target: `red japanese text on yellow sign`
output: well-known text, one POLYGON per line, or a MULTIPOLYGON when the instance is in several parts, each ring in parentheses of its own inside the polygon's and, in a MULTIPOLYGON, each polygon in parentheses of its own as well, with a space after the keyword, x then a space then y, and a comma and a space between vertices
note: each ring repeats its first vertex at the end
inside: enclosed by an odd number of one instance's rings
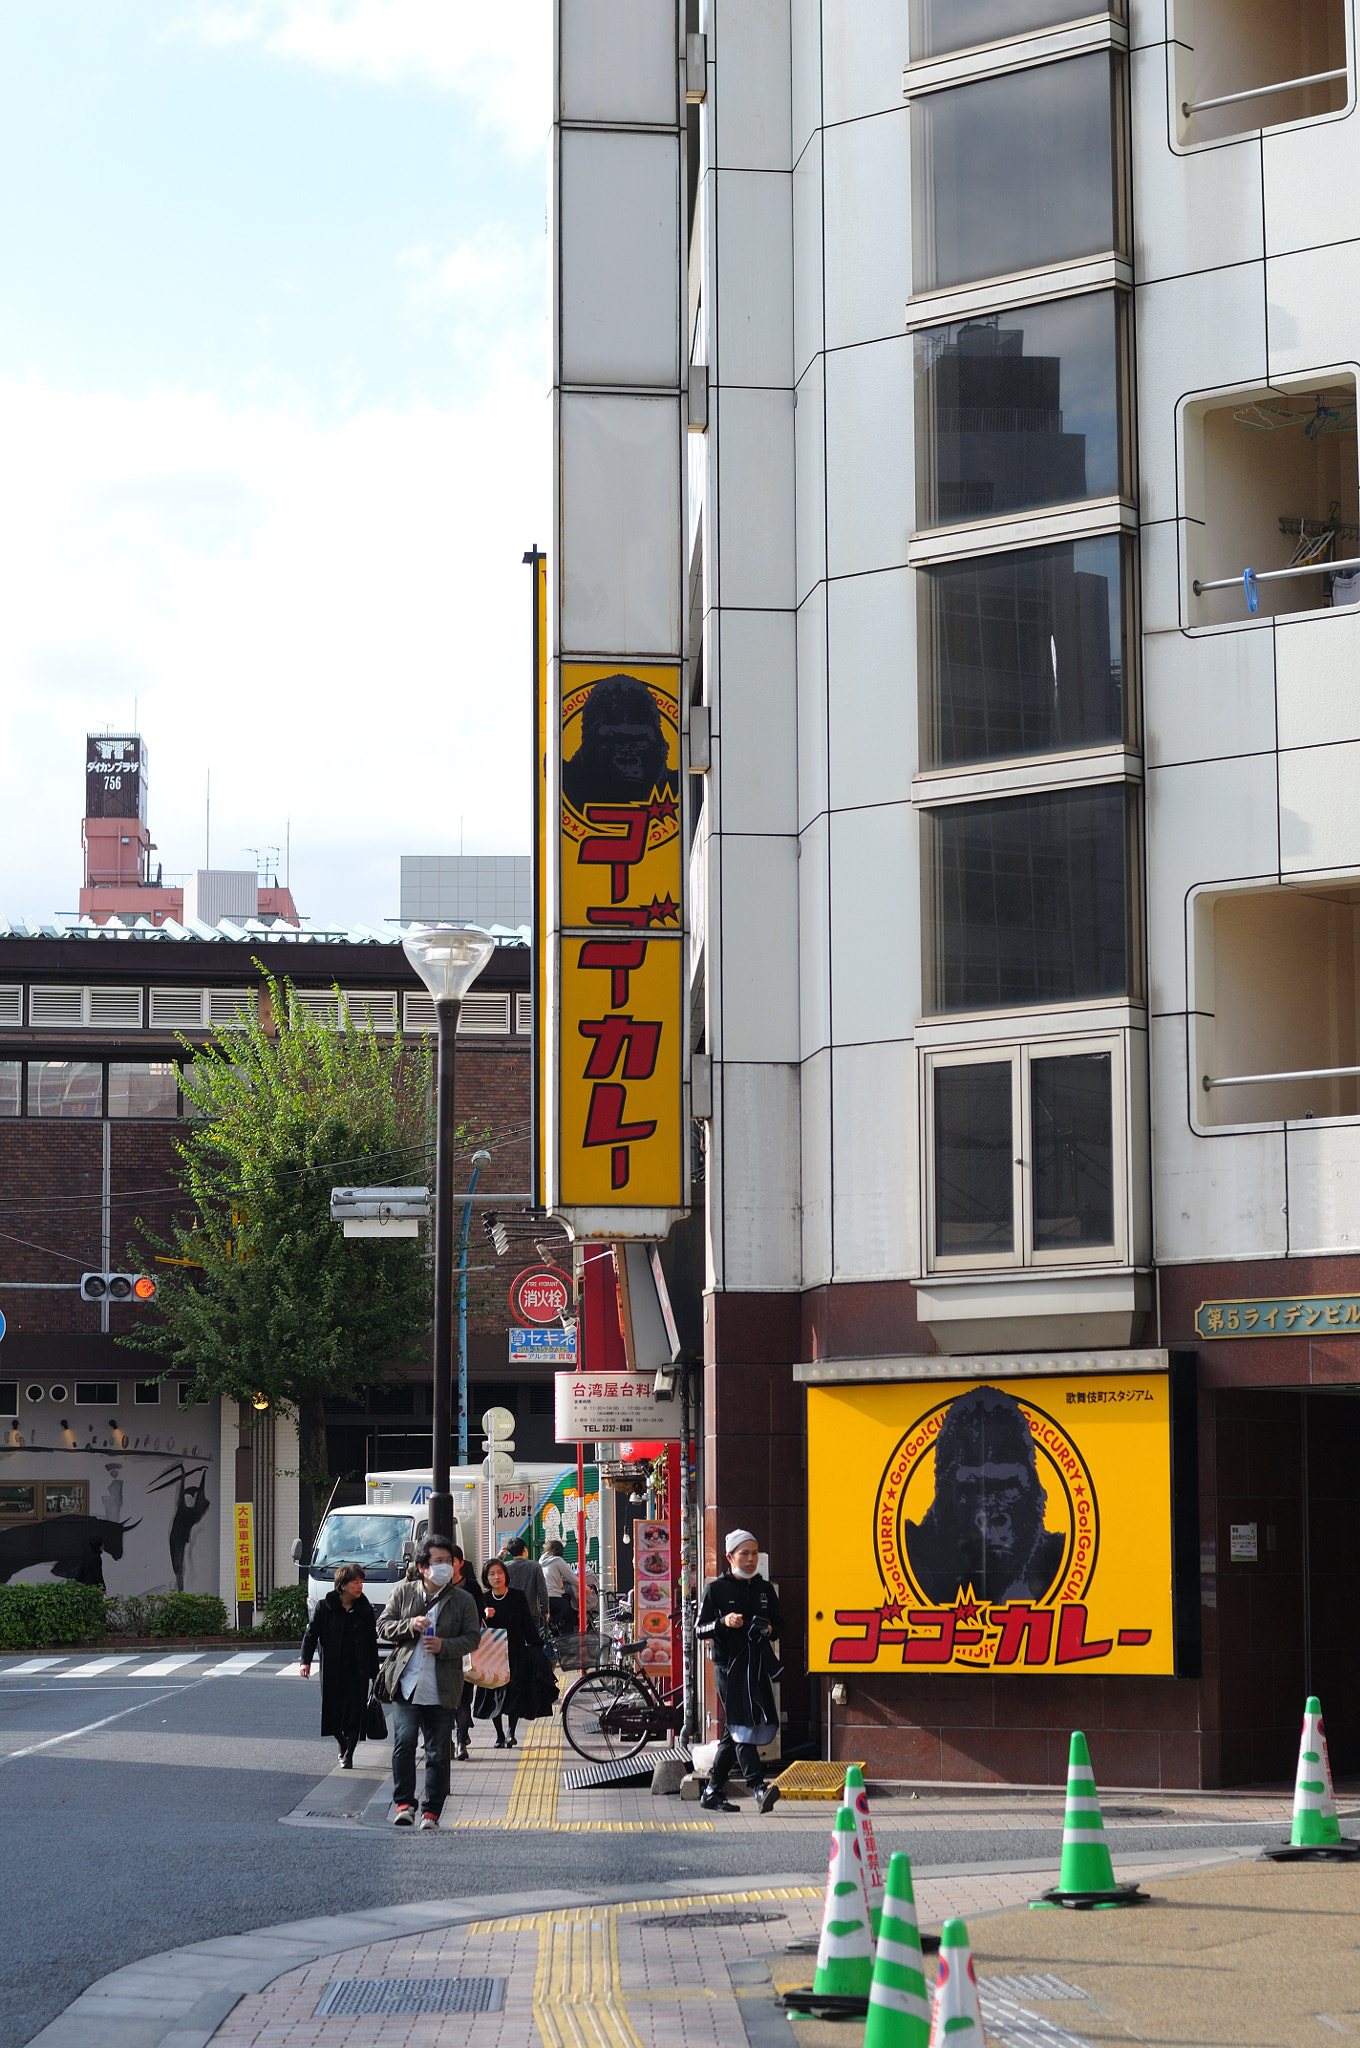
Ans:
POLYGON ((255 1596, 255 1585, 253 1507, 252 1503, 236 1503, 234 1510, 236 1576, 236 1596, 239 1603, 253 1603, 255 1596))
POLYGON ((1168 1674, 1173 1670, 1169 1389, 1165 1375, 1117 1376, 1102 1380, 1050 1377, 808 1389, 810 1669, 839 1674, 922 1670, 1168 1674))
POLYGON ((678 672, 674 667, 567 663, 562 668, 561 743, 561 923, 564 928, 679 931, 682 880, 679 804, 678 672))
POLYGON ((683 1199, 681 1091, 681 967, 685 948, 678 939, 602 938, 561 940, 560 1201, 566 1206, 680 1207, 683 1199))

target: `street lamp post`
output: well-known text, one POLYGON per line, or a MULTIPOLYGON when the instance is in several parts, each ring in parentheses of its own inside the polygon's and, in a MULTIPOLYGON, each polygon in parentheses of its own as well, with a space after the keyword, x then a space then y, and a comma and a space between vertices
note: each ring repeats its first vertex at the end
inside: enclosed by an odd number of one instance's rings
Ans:
POLYGON ((438 1037, 434 1242, 435 1274, 433 1345, 432 1490, 428 1505, 430 1534, 453 1538, 453 1512, 450 1486, 451 1392, 453 1348, 454 1153, 456 1034, 463 997, 494 952, 494 940, 478 926, 460 923, 414 924, 404 937, 404 952, 434 1000, 438 1037))
POLYGON ((460 1467, 466 1467, 469 1459, 468 1432, 467 1332, 467 1261, 472 1202, 482 1166, 490 1163, 491 1153, 479 1149, 472 1156, 472 1170, 463 1207, 459 1244, 458 1374, 458 1460, 460 1467))

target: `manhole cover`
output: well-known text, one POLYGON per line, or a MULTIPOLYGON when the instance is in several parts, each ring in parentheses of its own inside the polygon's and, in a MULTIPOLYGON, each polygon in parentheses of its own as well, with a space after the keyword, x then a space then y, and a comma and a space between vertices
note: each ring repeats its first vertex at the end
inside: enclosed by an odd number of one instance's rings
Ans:
POLYGON ((1106 1805, 1101 1808, 1104 1819, 1136 1820, 1164 1818, 1175 1810, 1164 1806, 1128 1806, 1106 1805))
POLYGON ((637 1923, 641 1927, 662 1926, 670 1928, 704 1928, 729 1927, 785 1920, 787 1915, 739 1907, 653 1916, 637 1923))
POLYGON ((314 2017, 432 2013, 476 2013, 502 2010, 506 1979, 488 1977, 449 1977, 432 1979, 394 1978, 331 1980, 314 2011, 314 2017))

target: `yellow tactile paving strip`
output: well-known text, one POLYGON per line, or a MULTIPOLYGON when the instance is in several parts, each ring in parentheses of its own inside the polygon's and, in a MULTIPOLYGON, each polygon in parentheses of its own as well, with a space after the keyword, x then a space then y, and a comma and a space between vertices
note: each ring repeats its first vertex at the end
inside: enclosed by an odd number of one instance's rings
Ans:
POLYGON ((805 1886, 635 1901, 605 1907, 588 1907, 477 1923, 467 1929, 468 1938, 505 1933, 537 1933, 539 1946, 533 2001, 534 2018, 545 2048, 644 2048, 629 2019, 625 2001, 689 2000, 704 2002, 733 1994, 701 1985, 624 1991, 619 1965, 618 1927, 621 1916, 653 1912, 678 1913, 721 1906, 819 1898, 820 1887, 805 1886))
POLYGON ((675 1822, 577 1820, 559 1818, 560 1783, 564 1757, 564 1738, 559 1714, 525 1724, 526 1730, 504 1814, 445 1819, 444 1829, 494 1828, 534 1831, 609 1833, 713 1832, 714 1822, 707 1820, 675 1822))

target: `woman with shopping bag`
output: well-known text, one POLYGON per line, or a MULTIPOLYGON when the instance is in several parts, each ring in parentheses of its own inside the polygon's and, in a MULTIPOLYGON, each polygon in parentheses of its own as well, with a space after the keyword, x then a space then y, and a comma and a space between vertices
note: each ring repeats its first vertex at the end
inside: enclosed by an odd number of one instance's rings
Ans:
POLYGON ((517 1747, 516 1730, 520 1718, 535 1718, 545 1710, 536 1703, 541 1689, 536 1667, 545 1658, 539 1632, 522 1592, 509 1585, 504 1562, 495 1558, 485 1566, 485 1595, 482 1606, 483 1637, 469 1665, 478 1682, 472 1709, 474 1719, 490 1719, 496 1732, 495 1748, 517 1747), (508 1736, 503 1724, 508 1719, 508 1736))

